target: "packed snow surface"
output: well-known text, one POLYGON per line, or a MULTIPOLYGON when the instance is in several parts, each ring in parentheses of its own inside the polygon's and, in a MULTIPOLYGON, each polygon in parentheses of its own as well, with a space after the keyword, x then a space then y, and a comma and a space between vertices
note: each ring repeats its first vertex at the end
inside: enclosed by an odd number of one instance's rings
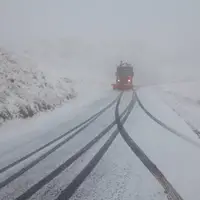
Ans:
MULTIPOLYGON (((199 155, 200 149, 200 142, 198 138, 187 124, 169 105, 165 103, 158 92, 155 88, 150 87, 141 89, 137 92, 140 100, 148 111, 155 117, 163 122, 168 126, 180 133, 180 137, 161 126, 153 120, 137 105, 125 124, 125 128, 132 138, 161 171, 165 175, 168 180, 182 197, 185 200, 196 199, 200 198, 199 186, 200 182, 200 177, 199 173, 200 163, 199 155), (195 141, 195 145, 190 141, 195 141), (183 139, 187 136, 188 140, 183 139)), ((142 173, 141 168, 138 172, 142 173)), ((146 181, 144 178, 144 184, 146 181)))
POLYGON ((177 113, 182 119, 184 119, 187 124, 199 135, 200 131, 200 95, 199 91, 200 83, 199 81, 190 81, 186 82, 183 82, 175 83, 164 85, 162 85, 154 87, 154 91, 156 91, 158 95, 166 104, 170 106, 173 111, 177 113))

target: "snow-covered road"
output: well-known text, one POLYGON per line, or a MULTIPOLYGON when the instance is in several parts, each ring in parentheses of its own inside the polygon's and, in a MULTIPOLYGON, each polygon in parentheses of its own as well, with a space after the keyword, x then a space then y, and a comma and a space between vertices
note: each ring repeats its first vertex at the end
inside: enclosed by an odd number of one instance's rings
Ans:
POLYGON ((144 112, 136 101, 136 98, 131 91, 127 92, 120 96, 118 92, 112 92, 104 98, 91 104, 83 109, 83 111, 67 122, 62 124, 52 131, 34 135, 28 134, 11 141, 9 146, 9 137, 2 140, 0 167, 0 199, 7 200, 16 199, 20 200, 27 199, 43 199, 47 200, 56 199, 82 199, 86 200, 97 199, 110 199, 165 200, 170 199, 170 195, 174 195, 173 200, 199 199, 200 195, 198 187, 200 177, 197 173, 200 166, 200 158, 198 158, 200 144, 185 123, 166 106, 148 94, 149 90, 143 91, 142 90, 137 93, 138 98, 143 102, 148 111, 158 119, 166 123, 172 130, 176 130, 181 136, 174 134, 154 121, 144 112), (127 142, 123 134, 127 133, 130 137, 127 142), (74 129, 72 128, 84 121, 87 121, 74 129), (119 107, 118 106, 118 100, 121 96, 119 107), (188 184, 193 186, 188 188, 188 184), (118 117, 118 109, 120 116, 118 117))
MULTIPOLYGON (((50 178, 47 185, 39 190, 39 195, 43 198, 53 191, 48 189, 49 192, 44 195, 43 194, 49 186, 57 180, 61 183, 55 185, 54 190, 58 190, 68 184, 86 163, 92 158, 111 134, 116 126, 114 113, 117 93, 99 101, 97 101, 89 107, 79 116, 75 117, 78 124, 84 119, 98 111, 98 114, 93 116, 90 120, 69 132, 63 134, 63 131, 69 130, 70 126, 63 128, 63 124, 55 130, 49 133, 45 133, 40 135, 34 136, 29 139, 16 140, 17 145, 8 145, 8 140, 4 139, 7 145, 2 145, 1 158, 0 164, 1 168, 0 173, 1 171, 0 177, 1 181, 0 186, 0 195, 1 199, 14 199, 22 194, 36 183, 43 179, 49 174, 50 174, 67 160, 66 169, 62 174, 62 170, 59 169, 58 177, 50 178), (63 179, 66 173, 67 175, 67 180, 63 179), (100 114, 98 110, 102 110, 100 114), (71 173, 66 172, 70 171, 71 173)), ((127 94, 122 97, 122 101, 120 105, 120 112, 122 112, 129 103, 131 95, 127 94)), ((51 199, 55 197, 59 192, 52 192, 51 199)), ((127 112, 127 108, 123 113, 124 114, 127 112)), ((42 187, 40 183, 38 187, 42 187)), ((12 139, 11 144, 14 143, 12 139)), ((45 197, 48 199, 51 197, 45 197)))

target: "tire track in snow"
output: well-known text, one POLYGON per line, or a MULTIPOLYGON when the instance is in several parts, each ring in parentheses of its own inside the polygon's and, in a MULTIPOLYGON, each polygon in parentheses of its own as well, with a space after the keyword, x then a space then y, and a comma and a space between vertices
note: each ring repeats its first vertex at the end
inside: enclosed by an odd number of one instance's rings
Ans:
POLYGON ((171 108, 180 118, 184 120, 184 122, 188 125, 195 135, 197 135, 200 140, 200 131, 192 125, 189 121, 184 118, 173 108, 171 108))
MULTIPOLYGON (((17 200, 22 200, 27 199, 29 198, 44 186, 47 184, 57 176, 68 167, 82 155, 87 151, 104 136, 114 127, 115 124, 116 126, 116 121, 114 120, 111 124, 107 126, 104 130, 91 141, 85 146, 76 153, 61 165, 53 171, 48 175, 42 179, 17 198, 17 200)), ((130 103, 120 116, 120 118, 123 117, 128 110, 132 103, 131 101, 130 103)))
MULTIPOLYGON (((61 193, 56 200, 66 200, 70 198, 76 191, 78 188, 83 182, 95 167, 107 151, 117 136, 119 132, 119 131, 117 128, 111 135, 104 145, 103 145, 97 153, 91 160, 84 168, 75 178, 61 193)), ((125 123, 134 106, 135 102, 134 103, 133 98, 130 103, 127 108, 128 108, 128 111, 122 120, 122 123, 125 123)), ((121 96, 118 100, 116 107, 118 110, 121 98, 121 96)), ((121 118, 119 115, 117 116, 120 118, 121 118)), ((16 199, 19 200, 21 199, 16 199)))
POLYGON ((136 98, 139 105, 144 112, 154 121, 165 129, 166 129, 175 135, 187 142, 200 149, 200 144, 197 142, 184 135, 176 130, 170 127, 163 122, 161 121, 150 113, 145 107, 142 103, 136 93, 136 98))
MULTIPOLYGON (((12 175, 0 183, 0 189, 1 189, 10 183, 15 180, 29 170, 35 166, 40 162, 46 158, 48 156, 54 152, 62 146, 72 139, 83 130, 87 127, 93 122, 104 112, 116 102, 122 95, 122 92, 118 97, 105 108, 101 111, 97 113, 95 117, 92 118, 89 122, 84 125, 79 129, 71 135, 59 143, 51 149, 49 150, 45 153, 40 156, 36 159, 29 163, 28 165, 21 169, 17 172, 12 175)), ((114 120, 113 126, 115 125, 115 121, 114 120)))
POLYGON ((141 161, 145 166, 152 174, 157 180, 164 189, 168 199, 171 200, 183 200, 183 199, 173 187, 166 178, 163 174, 157 167, 147 156, 143 151, 133 140, 129 135, 123 126, 123 123, 120 121, 118 108, 117 107, 115 114, 117 124, 120 134, 127 144, 135 154, 141 161))
POLYGON ((119 97, 119 96, 107 106, 100 111, 93 115, 83 122, 79 124, 67 132, 54 139, 46 144, 33 151, 19 159, 8 165, 0 169, 0 174, 7 171, 8 170, 13 167, 22 162, 26 160, 37 153, 38 153, 51 145, 68 135, 74 131, 78 129, 80 129, 76 132, 80 132, 88 126, 95 120, 115 103, 119 97))

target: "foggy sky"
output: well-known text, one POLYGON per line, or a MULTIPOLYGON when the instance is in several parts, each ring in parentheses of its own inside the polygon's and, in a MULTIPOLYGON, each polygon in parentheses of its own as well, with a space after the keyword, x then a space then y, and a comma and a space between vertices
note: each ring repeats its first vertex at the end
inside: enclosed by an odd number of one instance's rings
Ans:
MULTIPOLYGON (((24 43, 36 40, 43 39, 51 41, 64 38, 68 41, 66 47, 68 47, 67 51, 72 57, 76 58, 78 50, 79 55, 87 54, 87 50, 93 53, 95 59, 95 53, 100 57, 105 56, 115 58, 112 61, 104 58, 100 65, 103 63, 114 63, 120 59, 126 58, 141 65, 145 62, 145 66, 152 65, 167 65, 179 62, 182 64, 186 62, 189 67, 200 64, 199 58, 200 50, 200 11, 200 0, 101 0, 7 0, 0 0, 0 44, 16 44, 20 46, 24 43), (91 45, 95 45, 95 50, 92 49, 91 45)), ((90 55, 85 55, 88 59, 90 55)))
POLYGON ((17 37, 21 38, 30 36, 34 37, 51 38, 55 37, 76 36, 98 39, 101 38, 115 38, 141 40, 151 43, 155 41, 161 41, 165 43, 183 40, 195 42, 195 39, 199 41, 200 27, 199 23, 200 17, 200 1, 196 0, 150 0, 100 0, 42 0, 0 0, 0 36, 5 39, 10 38, 17 37))

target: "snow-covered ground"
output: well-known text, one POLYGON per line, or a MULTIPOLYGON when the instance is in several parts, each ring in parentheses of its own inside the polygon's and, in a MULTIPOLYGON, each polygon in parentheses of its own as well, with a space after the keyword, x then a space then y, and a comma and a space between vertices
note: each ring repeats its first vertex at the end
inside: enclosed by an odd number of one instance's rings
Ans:
MULTIPOLYGON (((162 127, 154 121, 137 105, 125 125, 127 131, 133 139, 161 171, 184 199, 200 199, 200 194, 199 190, 200 178, 199 174, 200 162, 199 156, 200 148, 200 142, 197 136, 192 131, 185 121, 167 104, 163 100, 155 88, 147 87, 148 88, 143 88, 138 91, 138 96, 146 109, 154 116, 168 126, 180 133, 180 137, 162 127), (182 139, 186 137, 190 140, 182 139), (192 141, 195 141, 195 146, 192 141)), ((141 181, 143 184, 150 179, 146 177, 141 181)), ((142 169, 137 172, 143 174, 142 169)))
MULTIPOLYGON (((0 155, 3 155, 21 147, 21 145, 25 143, 30 144, 28 143, 33 142, 36 140, 40 140, 40 136, 45 138, 48 137, 48 139, 56 137, 57 134, 65 133, 66 131, 82 122, 97 112, 105 106, 119 94, 115 93, 110 93, 110 91, 106 91, 108 92, 101 93, 101 96, 92 96, 88 93, 80 93, 81 96, 84 96, 84 98, 76 98, 72 101, 66 103, 60 107, 59 107, 53 111, 48 111, 37 115, 25 120, 23 119, 18 119, 6 122, 3 126, 0 127, 0 138, 1 136, 0 145, 0 155), (12 127, 18 127, 16 129, 12 127)), ((41 142, 44 143, 44 141, 41 142)))
POLYGON ((154 91, 156 91, 160 98, 176 112, 180 117, 184 119, 187 124, 193 129, 196 134, 199 134, 200 128, 200 95, 199 91, 200 83, 199 81, 190 81, 186 82, 182 82, 164 85, 162 85, 154 87, 154 91))
MULTIPOLYGON (((137 103, 125 125, 126 130, 147 155, 162 172, 184 200, 191 199, 199 199, 200 195, 199 190, 200 179, 198 171, 200 166, 200 160, 197 158, 200 150, 200 141, 185 122, 169 105, 164 102, 156 87, 144 87, 137 90, 138 96, 145 107, 150 113, 170 127, 177 131, 181 135, 178 136, 165 129, 148 117, 137 103)), ((73 196, 72 199, 128 199, 133 198, 137 199, 148 200, 154 199, 163 200, 167 199, 163 189, 152 175, 144 166, 141 162, 131 151, 119 135, 105 155, 87 178, 73 196)), ((34 120, 28 120, 26 125, 19 125, 19 121, 6 123, 2 128, 2 133, 10 133, 2 138, 1 145, 1 167, 5 165, 40 146, 50 140, 65 132, 85 119, 106 105, 114 99, 118 93, 113 91, 108 91, 99 100, 92 103, 82 99, 76 99, 68 105, 62 107, 52 112, 48 113, 48 117, 44 112, 39 118, 35 116, 34 120), (19 127, 17 132, 12 129, 17 126, 19 127), (80 103, 80 107, 75 107, 80 103)), ((0 196, 12 198, 20 194, 57 167, 82 147, 114 119, 114 107, 102 115, 99 119, 66 145, 26 173, 13 182, 7 187, 1 191, 0 196), (45 169, 45 174, 41 172, 45 169)), ((58 176, 32 196, 32 200, 41 197, 45 199, 54 199, 60 194, 60 190, 64 189, 91 159, 104 143, 110 134, 109 132, 106 137, 75 162, 65 171, 58 176)), ((2 175, 4 179, 22 167, 30 162, 44 152, 42 152, 2 175)), ((122 110, 131 98, 126 92, 122 101, 122 110)))
MULTIPOLYGON (((200 149, 200 141, 196 133, 200 132, 200 95, 199 91, 200 83, 199 55, 200 49, 199 30, 199 2, 178 0, 160 1, 154 0, 144 2, 128 1, 114 1, 102 0, 97 2, 90 0, 82 2, 68 1, 35 0, 31 2, 24 0, 0 0, 0 157, 0 169, 6 165, 27 154, 67 131, 109 104, 119 93, 111 90, 111 84, 115 79, 114 74, 116 65, 121 59, 135 64, 134 70, 135 74, 134 81, 138 96, 145 107, 151 114, 166 125, 170 131, 162 127, 154 121, 136 104, 125 125, 126 130, 134 140, 163 173, 184 200, 200 199, 200 177, 199 173, 200 163, 199 153, 200 149), (21 119, 29 116, 33 117, 26 119, 21 119)), ((131 151, 121 137, 118 136, 96 167, 78 189, 72 199, 110 199, 163 200, 167 198, 163 189, 135 155, 131 151)), ((69 158, 95 137, 105 127, 114 120, 114 106, 72 140, 0 191, 0 198, 13 199, 33 185, 69 158)), ((98 151, 111 134, 109 131, 106 136, 63 172, 34 195, 31 199, 49 199, 57 197, 60 193, 86 165, 98 151)), ((53 147, 57 142, 4 173, 0 174, 1 181, 16 172, 53 147)), ((130 98, 124 97, 122 101, 123 109, 130 98)))

